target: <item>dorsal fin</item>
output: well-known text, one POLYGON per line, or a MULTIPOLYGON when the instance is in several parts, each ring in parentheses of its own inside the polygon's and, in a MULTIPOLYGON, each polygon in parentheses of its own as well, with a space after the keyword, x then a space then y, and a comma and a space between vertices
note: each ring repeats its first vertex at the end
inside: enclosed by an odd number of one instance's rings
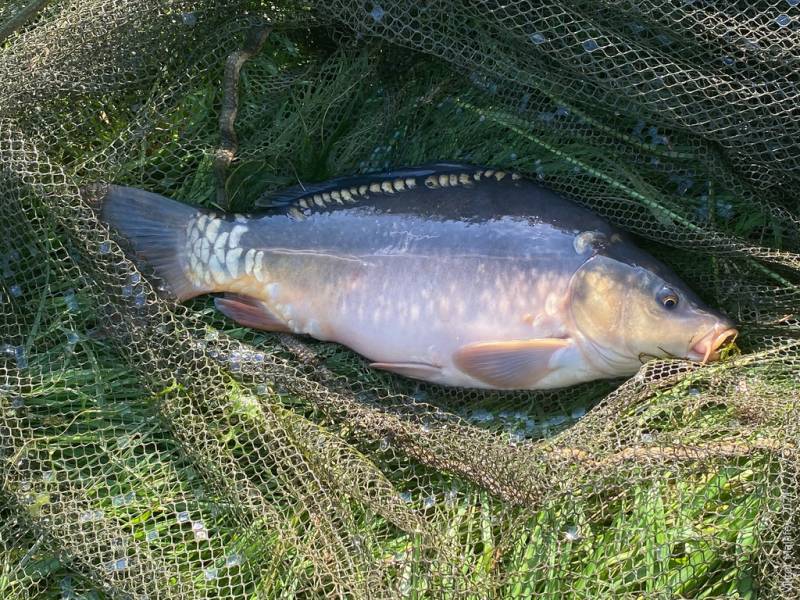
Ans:
POLYGON ((372 194, 385 194, 405 191, 419 186, 438 187, 441 177, 447 177, 447 185, 469 185, 483 178, 488 178, 498 174, 505 176, 505 172, 472 165, 455 163, 434 163, 380 173, 340 177, 320 183, 302 184, 256 200, 256 206, 273 209, 296 207, 303 209, 314 209, 336 204, 356 203, 367 198, 372 194))

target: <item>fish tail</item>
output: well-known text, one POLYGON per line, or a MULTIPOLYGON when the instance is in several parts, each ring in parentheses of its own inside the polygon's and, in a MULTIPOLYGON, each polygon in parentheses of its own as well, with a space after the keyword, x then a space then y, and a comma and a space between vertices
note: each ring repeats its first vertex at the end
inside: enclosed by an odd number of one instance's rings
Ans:
POLYGON ((169 293, 180 301, 211 291, 208 286, 191 275, 187 259, 187 225, 205 211, 185 205, 160 195, 133 188, 118 186, 111 186, 98 204, 100 217, 128 241, 137 255, 141 256, 163 282, 169 293))

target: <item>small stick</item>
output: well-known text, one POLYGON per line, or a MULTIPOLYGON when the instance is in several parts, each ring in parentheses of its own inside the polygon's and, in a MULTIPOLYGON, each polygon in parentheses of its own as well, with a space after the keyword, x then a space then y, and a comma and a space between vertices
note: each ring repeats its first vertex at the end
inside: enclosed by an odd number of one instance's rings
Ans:
POLYGON ((611 467, 626 462, 641 462, 662 460, 683 461, 693 461, 717 458, 739 458, 751 456, 754 452, 773 452, 794 454, 798 449, 793 445, 767 439, 750 442, 738 440, 722 440, 701 444, 678 446, 631 446, 603 458, 595 459, 587 452, 574 448, 556 448, 545 452, 546 456, 587 464, 594 468, 611 467))
POLYGON ((8 21, 4 27, 0 28, 0 46, 18 29, 24 25, 46 6, 50 0, 32 0, 20 10, 8 21))
POLYGON ((213 165, 217 180, 216 201, 219 206, 227 210, 229 205, 225 187, 227 169, 233 160, 238 150, 238 138, 235 131, 234 126, 238 111, 238 101, 239 93, 238 86, 241 69, 245 62, 257 54, 262 47, 271 31, 271 27, 265 24, 257 24, 249 31, 242 49, 231 54, 227 58, 224 70, 222 103, 219 120, 221 144, 216 153, 213 165))

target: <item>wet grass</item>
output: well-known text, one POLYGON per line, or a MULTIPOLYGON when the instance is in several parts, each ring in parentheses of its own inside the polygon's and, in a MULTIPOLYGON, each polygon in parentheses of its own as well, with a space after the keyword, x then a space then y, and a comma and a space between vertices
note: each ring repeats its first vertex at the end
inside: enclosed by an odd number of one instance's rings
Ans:
MULTIPOLYGON (((211 492, 196 458, 188 457, 158 411, 159 402, 103 340, 86 334, 94 322, 91 298, 79 298, 78 314, 61 327, 58 315, 73 311, 63 302, 69 283, 49 280, 41 284, 41 312, 49 316, 47 328, 35 326, 26 344, 30 387, 2 399, 16 446, 0 499, 0 597, 15 598, 36 587, 42 598, 106 598, 91 574, 124 577, 141 557, 168 568, 161 585, 185 585, 209 598, 276 598, 302 594, 313 566, 301 550, 257 519, 243 527, 239 510, 211 492), (123 539, 122 545, 98 548, 90 565, 80 548, 62 548, 57 536, 37 535, 36 524, 66 514, 86 531, 114 527, 123 539), (76 344, 64 334, 80 328, 76 344)), ((763 516, 779 510, 776 466, 762 455, 710 461, 696 469, 668 469, 633 465, 532 508, 511 507, 469 482, 437 473, 389 449, 374 459, 397 487, 402 502, 434 530, 441 554, 458 560, 435 561, 429 541, 354 503, 354 529, 373 540, 364 552, 385 564, 400 597, 617 598, 627 597, 754 598, 760 558, 770 540, 763 516)), ((385 56, 360 50, 335 55, 318 64, 303 59, 308 48, 277 34, 268 50, 245 68, 240 91, 243 102, 238 126, 243 148, 225 183, 232 207, 243 212, 265 193, 296 182, 447 159, 518 169, 559 187, 570 180, 599 197, 620 192, 652 223, 696 221, 702 193, 664 192, 663 173, 646 173, 647 181, 610 162, 603 151, 558 124, 578 117, 566 107, 551 106, 552 115, 533 126, 535 137, 512 127, 502 112, 470 110, 501 101, 468 77, 406 53, 385 56), (392 77, 402 59, 403 79, 392 77)), ((197 83, 164 113, 128 161, 117 166, 118 182, 140 185, 196 204, 213 205, 214 180, 210 157, 217 142, 218 81, 211 79, 197 83)), ((547 406, 495 400, 449 406, 477 427, 524 440, 551 439, 579 420, 610 388, 587 388, 566 404, 547 406)), ((687 409, 694 383, 686 382, 635 407, 641 422, 668 438, 699 443, 731 430, 737 415, 720 403, 687 409)), ((231 384, 243 414, 238 428, 225 432, 234 454, 248 452, 247 418, 255 391, 231 384)), ((288 502, 277 508, 286 531, 307 535, 310 516, 288 502)), ((693 266, 708 283, 720 271, 714 259, 705 257, 693 266)), ((676 170, 698 158, 677 138, 676 170)), ((736 229, 737 236, 758 236, 763 223, 754 219, 750 230, 736 229)), ((127 111, 105 117, 121 132, 127 111)), ((264 488, 279 484, 264 474, 264 488)), ((83 163, 72 158, 78 178, 83 163)), ((65 150, 62 158, 82 150, 78 147, 65 150)))

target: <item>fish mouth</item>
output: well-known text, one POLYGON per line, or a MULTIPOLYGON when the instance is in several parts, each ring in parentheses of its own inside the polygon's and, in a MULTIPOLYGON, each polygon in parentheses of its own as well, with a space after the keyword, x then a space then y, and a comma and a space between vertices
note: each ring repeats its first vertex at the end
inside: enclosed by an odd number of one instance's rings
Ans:
POLYGON ((738 335, 738 330, 732 327, 728 327, 720 331, 720 326, 716 326, 690 349, 688 359, 705 364, 709 362, 718 360, 720 357, 720 349, 734 341, 738 335))

